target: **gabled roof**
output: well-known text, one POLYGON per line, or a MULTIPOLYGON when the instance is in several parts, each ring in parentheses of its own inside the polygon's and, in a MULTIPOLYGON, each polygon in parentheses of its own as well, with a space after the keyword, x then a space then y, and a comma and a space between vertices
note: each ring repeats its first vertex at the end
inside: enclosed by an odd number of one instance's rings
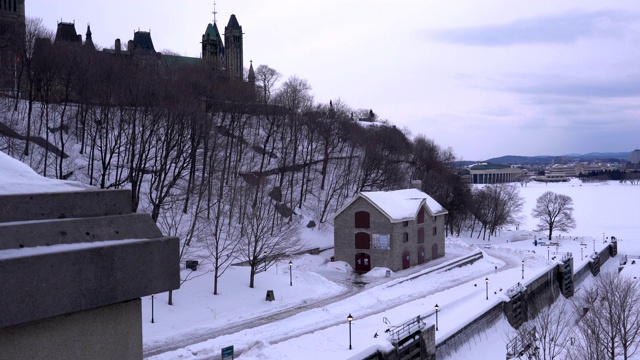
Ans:
POLYGON ((429 212, 431 216, 443 215, 449 213, 437 201, 427 194, 419 190, 413 189, 408 189, 389 191, 363 192, 359 193, 336 213, 331 219, 334 219, 360 197, 370 203, 388 218, 392 223, 412 220, 415 219, 419 210, 424 207, 429 212))

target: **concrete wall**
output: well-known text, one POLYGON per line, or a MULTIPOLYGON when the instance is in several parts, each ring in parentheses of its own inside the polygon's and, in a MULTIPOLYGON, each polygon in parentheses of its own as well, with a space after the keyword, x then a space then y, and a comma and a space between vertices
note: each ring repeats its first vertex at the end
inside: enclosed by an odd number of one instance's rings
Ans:
POLYGON ((44 320, 0 329, 0 360, 33 359, 63 360, 76 359, 109 360, 142 359, 142 342, 141 301, 137 299, 130 301, 81 312, 60 316, 44 320))
POLYGON ((88 190, 75 192, 7 195, 0 198, 0 359, 142 359, 142 338, 140 297, 180 288, 179 238, 164 237, 148 215, 131 213, 130 191, 124 190, 88 190))

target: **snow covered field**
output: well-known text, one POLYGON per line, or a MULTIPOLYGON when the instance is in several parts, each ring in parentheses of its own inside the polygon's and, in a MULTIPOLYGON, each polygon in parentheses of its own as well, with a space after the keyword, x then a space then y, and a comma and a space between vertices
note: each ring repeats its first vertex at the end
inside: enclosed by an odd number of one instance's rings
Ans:
MULTIPOLYGON (((385 277, 386 269, 375 269, 365 276, 355 277, 345 263, 329 261, 331 250, 317 255, 294 256, 257 275, 255 289, 248 288, 248 268, 231 267, 221 280, 220 295, 213 296, 212 276, 206 274, 206 267, 197 269, 203 275, 186 282, 174 295, 175 306, 166 305, 167 294, 160 294, 155 297, 154 312, 155 323, 151 323, 151 297, 143 298, 143 330, 145 353, 155 359, 207 359, 220 356, 222 348, 233 345, 240 359, 357 359, 372 352, 376 348, 390 348, 385 329, 421 315, 432 323, 435 303, 440 306, 438 339, 443 339, 466 323, 468 319, 507 298, 504 291, 518 282, 525 282, 556 264, 548 259, 557 253, 573 252, 576 271, 587 263, 580 257, 604 246, 603 237, 617 236, 620 254, 640 256, 640 225, 637 220, 640 214, 640 187, 614 182, 583 184, 577 180, 566 183, 551 184, 533 183, 519 189, 525 200, 522 224, 517 229, 506 229, 489 243, 477 238, 447 238, 446 258, 385 277), (547 190, 573 197, 577 229, 556 239, 560 247, 533 246, 533 239, 546 236, 532 231, 538 221, 530 216, 536 198, 547 190), (477 251, 477 244, 484 252, 485 258, 471 265, 449 271, 428 271, 435 264, 443 264, 457 257, 477 251), (353 317, 351 342, 354 350, 349 350, 349 331, 347 319, 350 313, 353 317), (265 301, 266 290, 274 290, 276 301, 265 301), (185 341, 192 344, 177 350, 161 353, 185 341), (485 276, 489 278, 489 300, 486 300, 485 276), (292 283, 290 287, 289 260, 293 262, 292 283), (525 277, 523 281, 521 263, 525 259, 525 277)), ((504 358, 506 325, 500 322, 483 334, 474 339, 475 346, 481 346, 484 358, 504 358)), ((477 348, 471 343, 450 358, 455 359, 477 358, 477 348)), ((332 234, 309 233, 320 247, 332 244, 332 234)))

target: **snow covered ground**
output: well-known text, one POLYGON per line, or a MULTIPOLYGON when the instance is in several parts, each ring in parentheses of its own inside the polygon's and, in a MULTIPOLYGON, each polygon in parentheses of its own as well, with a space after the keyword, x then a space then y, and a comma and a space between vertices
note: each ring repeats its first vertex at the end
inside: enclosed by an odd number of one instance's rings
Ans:
MULTIPOLYGON (((614 182, 586 184, 574 180, 568 183, 548 184, 531 183, 519 189, 525 200, 522 224, 516 229, 505 229, 489 242, 475 237, 447 238, 445 258, 386 276, 387 269, 378 268, 363 276, 353 274, 348 263, 329 261, 333 251, 324 251, 319 255, 302 255, 283 260, 276 265, 257 275, 255 288, 248 288, 249 274, 247 267, 230 267, 220 280, 219 295, 213 295, 213 278, 206 263, 195 272, 183 269, 183 277, 190 277, 174 295, 174 306, 167 305, 167 293, 143 298, 143 333, 145 355, 154 359, 201 359, 220 358, 221 348, 233 346, 240 359, 358 359, 373 352, 375 348, 390 349, 386 329, 421 315, 428 324, 434 322, 434 305, 439 304, 439 326, 436 342, 446 338, 478 314, 507 298, 504 291, 518 282, 525 283, 555 265, 554 256, 573 252, 576 271, 586 264, 586 255, 607 245, 610 236, 617 236, 620 255, 627 254, 630 262, 640 257, 640 187, 614 182), (558 246, 534 246, 533 238, 542 239, 545 235, 532 231, 538 221, 530 216, 536 198, 546 191, 552 191, 573 197, 577 227, 574 231, 553 238, 558 246), (445 271, 441 268, 460 257, 471 254, 482 250, 485 258, 470 265, 445 271), (353 315, 351 341, 353 349, 349 350, 349 332, 348 315, 353 315), (274 290, 275 301, 265 301, 266 290, 274 290), (152 301, 155 321, 151 323, 152 301), (488 299, 485 278, 489 278, 488 299), (289 259, 293 265, 289 272, 289 259)), ((0 152, 0 194, 35 192, 74 191, 88 188, 84 184, 42 178, 25 165, 0 152)), ((506 337, 510 327, 503 321, 499 321, 448 358, 453 359, 477 359, 480 350, 484 358, 504 358, 506 337)), ((332 234, 306 229, 305 240, 322 248, 332 244, 332 234)), ((626 266, 625 272, 640 277, 640 263, 626 266)), ((613 258, 607 266, 616 266, 619 260, 613 258)))
MULTIPOLYGON (((433 323, 434 305, 439 304, 439 329, 435 340, 443 339, 464 325, 475 315, 507 298, 504 291, 519 282, 524 283, 555 265, 553 256, 573 252, 576 271, 587 263, 581 257, 603 247, 613 234, 619 241, 619 253, 640 257, 640 225, 637 221, 640 214, 640 187, 614 182, 583 184, 577 180, 566 183, 550 184, 532 183, 519 189, 525 200, 523 223, 517 229, 507 229, 489 242, 474 238, 447 238, 446 259, 385 276, 386 269, 375 269, 363 277, 354 276, 346 263, 329 261, 331 250, 317 255, 294 256, 257 275, 255 289, 248 288, 248 268, 231 267, 221 280, 220 295, 212 296, 212 276, 206 273, 206 267, 196 271, 204 275, 186 282, 174 294, 175 306, 166 305, 166 294, 156 295, 154 313, 155 323, 151 323, 151 297, 143 299, 143 326, 145 354, 154 359, 207 359, 220 356, 222 347, 233 346, 240 359, 358 359, 378 348, 388 349, 391 345, 384 330, 420 315, 433 323), (532 231, 538 221, 530 216, 536 198, 546 191, 552 191, 573 197, 577 229, 554 239, 560 246, 534 246, 533 239, 546 236, 532 231), (478 250, 484 251, 485 258, 471 265, 445 272, 429 269, 478 250), (349 351, 349 326, 347 320, 349 313, 353 316, 351 339, 353 349, 349 351), (266 290, 273 290, 277 299, 272 302, 265 301, 266 290), (162 352, 185 342, 192 344, 173 351, 162 352), (489 300, 486 300, 485 278, 489 278, 489 300), (293 262, 292 283, 290 287, 289 260, 293 262), (525 261, 523 281, 521 260, 525 261)), ((499 321, 485 333, 473 339, 474 344, 462 347, 450 359, 478 358, 476 345, 482 344, 483 358, 505 358, 505 336, 509 326, 499 321)), ((331 243, 331 234, 319 234, 314 235, 320 247, 331 243)))

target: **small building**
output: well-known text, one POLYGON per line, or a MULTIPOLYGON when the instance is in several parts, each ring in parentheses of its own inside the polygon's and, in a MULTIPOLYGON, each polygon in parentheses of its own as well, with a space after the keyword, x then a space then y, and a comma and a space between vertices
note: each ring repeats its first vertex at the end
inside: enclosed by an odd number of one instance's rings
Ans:
POLYGON ((402 270, 444 256, 445 252, 444 242, 445 216, 448 212, 436 201, 427 194, 417 189, 403 189, 405 190, 366 192, 359 193, 344 206, 333 216, 334 230, 335 260, 349 262, 357 272, 366 272, 375 267, 386 267, 394 271, 402 270))

